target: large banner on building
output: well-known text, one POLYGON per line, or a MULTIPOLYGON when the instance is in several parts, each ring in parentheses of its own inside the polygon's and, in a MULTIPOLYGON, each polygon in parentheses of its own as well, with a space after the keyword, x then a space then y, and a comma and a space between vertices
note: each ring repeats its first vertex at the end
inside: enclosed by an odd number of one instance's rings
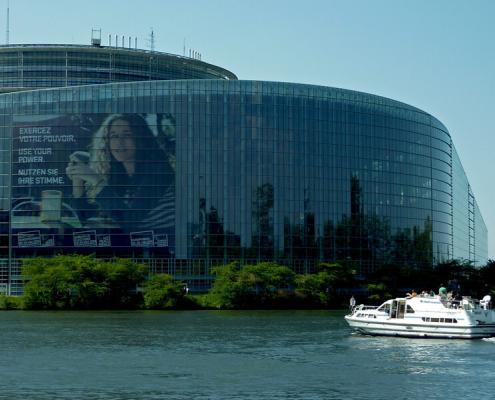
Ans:
POLYGON ((170 114, 71 114, 70 115, 18 116, 14 118, 12 154, 12 192, 11 219, 14 248, 68 247, 73 248, 151 248, 164 254, 173 254, 175 231, 175 120, 170 114))

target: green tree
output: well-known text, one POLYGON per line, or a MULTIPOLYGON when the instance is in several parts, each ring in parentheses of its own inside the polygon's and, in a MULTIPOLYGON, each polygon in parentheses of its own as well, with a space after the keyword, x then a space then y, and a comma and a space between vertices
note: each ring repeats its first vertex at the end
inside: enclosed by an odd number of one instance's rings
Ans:
POLYGON ((434 281, 437 288, 442 284, 446 286, 448 290, 459 291, 464 295, 468 295, 476 297, 480 296, 482 291, 481 274, 480 268, 474 266, 470 261, 457 259, 453 259, 438 264, 433 270, 434 281))
POLYGON ((479 273, 480 275, 480 290, 482 291, 482 295, 490 294, 492 297, 492 299, 495 299, 495 260, 490 259, 484 267, 480 269, 479 273))
POLYGON ((165 274, 154 274, 144 285, 144 289, 143 294, 145 307, 151 309, 155 309, 174 308, 178 306, 184 298, 185 294, 184 288, 182 283, 173 280, 172 276, 165 274))
POLYGON ((239 267, 237 263, 230 263, 225 265, 217 266, 212 269, 212 273, 216 278, 212 287, 209 292, 206 300, 208 304, 218 308, 225 308, 230 309, 236 307, 238 298, 242 295, 242 289, 238 283, 239 267))
POLYGON ((309 306, 324 306, 328 305, 330 301, 329 286, 329 275, 325 272, 321 272, 314 274, 301 274, 296 276, 295 282, 296 294, 301 300, 305 304, 309 306))
POLYGON ((20 297, 13 296, 9 296, 2 294, 0 294, 0 310, 10 310, 21 309, 22 307, 22 298, 20 297))
POLYGON ((280 306, 281 302, 285 301, 292 291, 295 275, 292 270, 284 266, 269 262, 262 262, 255 265, 247 265, 240 269, 236 263, 232 263, 214 268, 213 273, 217 276, 214 284, 208 296, 208 300, 211 305, 220 308, 247 308, 280 306))
POLYGON ((389 289, 385 283, 371 283, 367 285, 367 287, 369 293, 368 298, 372 303, 379 304, 393 297, 389 289))
POLYGON ((140 299, 135 287, 144 281, 145 273, 145 267, 126 259, 117 259, 110 261, 101 260, 91 256, 69 255, 60 255, 50 258, 36 258, 24 260, 22 269, 25 282, 24 289, 24 304, 27 309, 71 309, 116 308, 131 308, 136 306, 140 299))
POLYGON ((330 283, 330 289, 334 291, 341 288, 349 288, 353 286, 354 282, 354 278, 356 271, 353 266, 352 262, 335 262, 333 263, 320 263, 318 267, 320 271, 325 272, 329 275, 330 283))
POLYGON ((239 280, 242 286, 248 287, 253 301, 263 306, 273 304, 279 299, 287 296, 293 287, 295 275, 293 271, 287 267, 271 262, 263 262, 253 265, 247 265, 240 271, 239 280))
POLYGON ((335 305, 340 305, 343 301, 343 289, 351 289, 354 285, 354 279, 355 271, 350 263, 339 263, 320 263, 318 267, 318 272, 311 274, 298 275, 295 280, 296 293, 301 300, 308 305, 324 306, 335 305))

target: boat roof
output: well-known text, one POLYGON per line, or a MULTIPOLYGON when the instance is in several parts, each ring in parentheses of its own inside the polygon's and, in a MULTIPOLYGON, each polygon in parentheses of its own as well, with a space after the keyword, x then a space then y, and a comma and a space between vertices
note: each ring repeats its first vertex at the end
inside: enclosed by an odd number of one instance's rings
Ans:
POLYGON ((400 297, 393 299, 387 301, 383 304, 390 303, 393 301, 406 301, 406 304, 409 304, 416 311, 427 311, 442 310, 446 308, 443 302, 441 301, 440 296, 416 296, 414 297, 400 297))

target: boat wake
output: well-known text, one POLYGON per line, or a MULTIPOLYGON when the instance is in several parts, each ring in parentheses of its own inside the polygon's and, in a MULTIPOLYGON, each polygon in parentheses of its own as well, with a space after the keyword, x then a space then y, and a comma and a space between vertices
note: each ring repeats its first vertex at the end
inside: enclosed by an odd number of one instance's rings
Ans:
POLYGON ((483 341, 490 342, 495 344, 495 337, 491 337, 489 338, 484 338, 482 339, 483 341))

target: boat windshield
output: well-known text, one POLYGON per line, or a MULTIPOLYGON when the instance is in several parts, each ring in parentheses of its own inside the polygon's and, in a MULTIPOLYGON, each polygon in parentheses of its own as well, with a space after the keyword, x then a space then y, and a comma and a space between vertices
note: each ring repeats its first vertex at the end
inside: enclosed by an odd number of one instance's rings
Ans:
POLYGON ((390 314, 391 303, 385 303, 377 309, 377 311, 384 312, 388 314, 390 314))

